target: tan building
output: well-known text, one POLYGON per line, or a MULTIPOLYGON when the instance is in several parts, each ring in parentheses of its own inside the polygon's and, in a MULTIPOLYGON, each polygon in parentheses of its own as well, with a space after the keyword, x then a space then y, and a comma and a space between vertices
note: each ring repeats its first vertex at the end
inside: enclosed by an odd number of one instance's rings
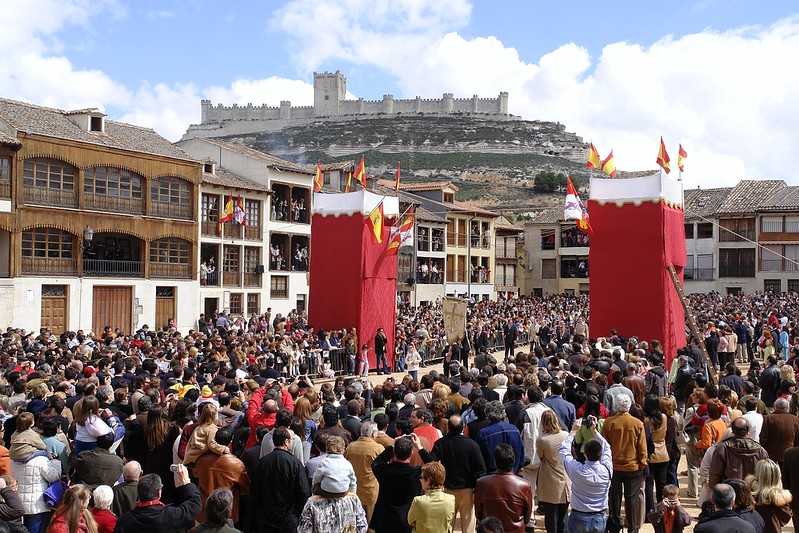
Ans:
POLYGON ((495 289, 499 298, 501 293, 505 298, 510 295, 514 297, 520 295, 520 284, 526 257, 518 252, 520 238, 523 233, 523 228, 512 223, 504 216, 500 216, 496 223, 496 256, 495 261, 496 267, 494 279, 495 289))

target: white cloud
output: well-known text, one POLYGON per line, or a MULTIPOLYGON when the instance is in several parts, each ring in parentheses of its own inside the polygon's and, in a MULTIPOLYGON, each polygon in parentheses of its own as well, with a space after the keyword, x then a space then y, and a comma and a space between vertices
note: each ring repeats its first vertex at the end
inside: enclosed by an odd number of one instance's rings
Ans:
POLYGON ((443 92, 488 97, 508 90, 510 112, 526 118, 558 121, 587 140, 592 139, 604 155, 612 148, 620 170, 654 169, 660 135, 664 137, 676 168, 676 147, 680 141, 688 152, 685 177, 687 186, 731 184, 742 178, 781 178, 799 184, 792 139, 799 124, 799 100, 795 97, 799 74, 791 62, 799 53, 799 17, 786 18, 769 27, 750 27, 724 32, 706 31, 680 37, 667 36, 650 46, 621 42, 606 45, 596 60, 580 44, 566 43, 532 63, 493 36, 466 39, 457 33, 471 12, 468 2, 430 2, 431 12, 424 12, 424 1, 412 2, 426 23, 414 25, 402 16, 403 5, 389 14, 384 2, 377 2, 371 16, 361 24, 349 18, 366 0, 293 1, 280 9, 274 24, 289 35, 304 35, 302 28, 325 26, 322 22, 349 29, 341 32, 323 32, 318 38, 293 40, 296 58, 307 72, 327 62, 344 61, 379 68, 395 76, 403 92, 399 97, 433 97, 443 92), (378 16, 391 15, 390 24, 378 16))

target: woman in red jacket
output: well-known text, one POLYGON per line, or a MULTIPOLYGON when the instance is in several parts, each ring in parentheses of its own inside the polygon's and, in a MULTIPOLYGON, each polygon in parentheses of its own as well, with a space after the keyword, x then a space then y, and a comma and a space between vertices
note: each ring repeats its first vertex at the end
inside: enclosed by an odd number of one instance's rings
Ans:
POLYGON ((47 533, 97 533, 97 525, 91 513, 89 512, 88 507, 91 495, 91 491, 88 486, 81 484, 76 484, 68 489, 65 493, 61 503, 56 509, 47 529, 47 533))

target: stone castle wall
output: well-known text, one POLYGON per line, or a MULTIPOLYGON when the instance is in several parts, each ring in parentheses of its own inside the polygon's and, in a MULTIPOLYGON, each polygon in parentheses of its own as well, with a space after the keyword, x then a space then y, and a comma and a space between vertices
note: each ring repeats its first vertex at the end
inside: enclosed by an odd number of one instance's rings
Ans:
POLYGON ((393 95, 388 94, 383 96, 382 100, 345 100, 346 81, 340 71, 333 73, 314 73, 314 106, 292 106, 289 101, 281 101, 279 107, 240 105, 224 106, 218 103, 215 107, 210 100, 201 100, 201 124, 194 129, 210 129, 201 127, 233 121, 279 121, 280 127, 304 123, 313 118, 327 118, 418 114, 443 115, 455 114, 478 115, 492 115, 492 118, 508 117, 508 92, 501 92, 497 98, 481 98, 476 95, 470 98, 456 98, 450 93, 444 93, 441 99, 394 99, 393 95))

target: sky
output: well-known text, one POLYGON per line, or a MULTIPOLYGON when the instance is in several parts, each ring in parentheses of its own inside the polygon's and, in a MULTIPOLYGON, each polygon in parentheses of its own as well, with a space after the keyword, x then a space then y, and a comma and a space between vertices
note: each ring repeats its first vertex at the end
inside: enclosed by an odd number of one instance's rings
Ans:
POLYGON ((661 135, 671 156, 675 175, 678 143, 688 152, 683 177, 686 188, 730 186, 742 179, 780 179, 799 186, 795 136, 799 128, 799 4, 791 0, 753 2, 746 0, 615 0, 611 2, 515 0, 0 0, 0 50, 0 96, 63 109, 99 107, 112 119, 149 127, 175 142, 192 123, 200 122, 200 99, 230 105, 234 103, 312 105, 314 71, 341 71, 347 79, 348 97, 374 100, 391 93, 397 98, 438 98, 447 91, 458 97, 495 97, 502 91, 509 92, 509 111, 527 120, 553 120, 595 145, 603 158, 612 149, 618 170, 653 170, 661 135))

